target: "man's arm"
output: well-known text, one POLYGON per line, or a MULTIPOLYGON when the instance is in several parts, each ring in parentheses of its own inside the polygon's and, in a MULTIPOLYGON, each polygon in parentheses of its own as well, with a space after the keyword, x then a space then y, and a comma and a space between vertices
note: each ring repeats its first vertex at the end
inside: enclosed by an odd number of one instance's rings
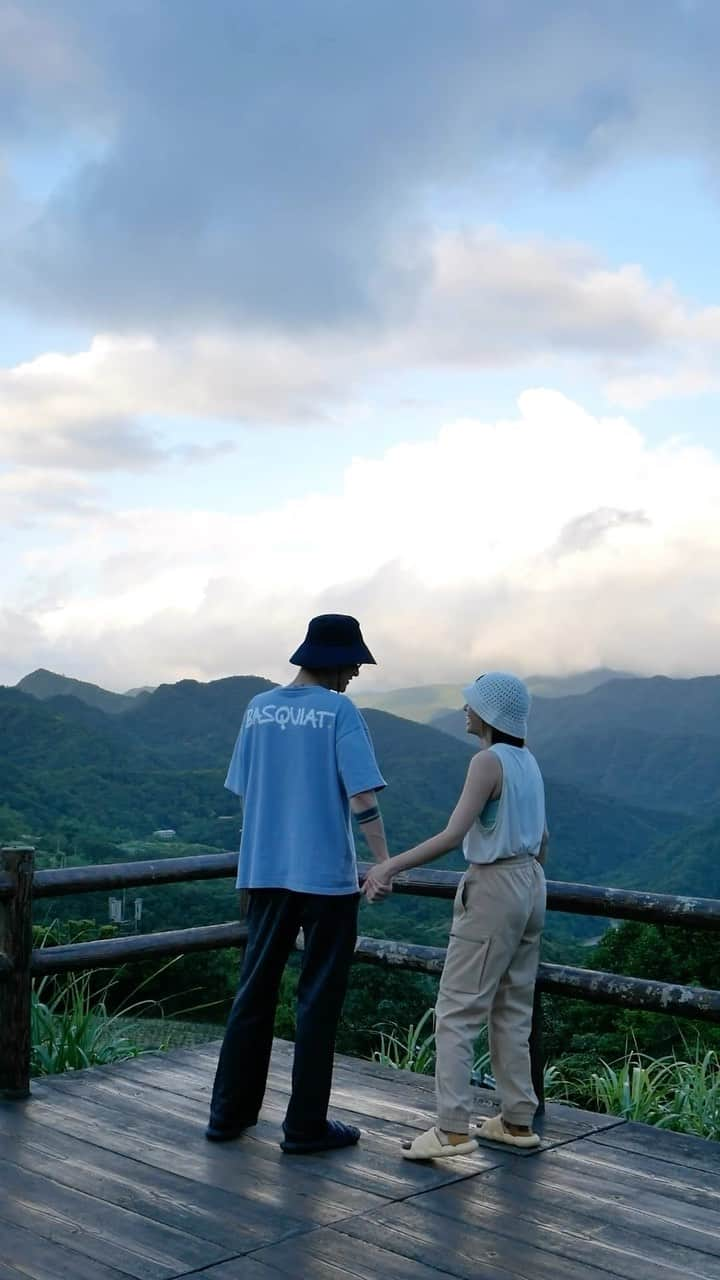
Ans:
POLYGON ((350 797, 350 808, 355 817, 366 843, 376 862, 380 863, 387 861, 389 857, 383 821, 377 801, 376 791, 365 791, 350 797))
POLYGON ((549 835, 547 825, 544 830, 539 851, 537 857, 538 863, 544 868, 546 863, 548 847, 549 835))

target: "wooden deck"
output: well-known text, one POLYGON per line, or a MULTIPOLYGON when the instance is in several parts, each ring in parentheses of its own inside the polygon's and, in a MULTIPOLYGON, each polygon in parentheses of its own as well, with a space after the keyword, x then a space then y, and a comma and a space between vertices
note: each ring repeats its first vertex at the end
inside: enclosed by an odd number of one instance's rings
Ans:
MULTIPOLYGON (((306 1280, 370 1279, 435 1280, 448 1276, 479 1280, 605 1280, 620 1276, 638 1280, 720 1280, 720 1149, 717 1145, 561 1107, 549 1107, 542 1151, 528 1155, 486 1146, 474 1157, 419 1166, 399 1159, 397 1141, 432 1122, 432 1081, 339 1057, 335 1078, 334 1113, 359 1123, 365 1135, 357 1149, 311 1157, 284 1157, 276 1144, 287 1097, 291 1046, 278 1042, 262 1120, 250 1136, 223 1147, 208 1145, 203 1135, 217 1046, 185 1050, 37 1082, 29 1103, 0 1105, 0 1280, 95 1280, 201 1278, 205 1280, 271 1280, 279 1275, 306 1280)), ((486 1095, 478 1095, 480 1114, 492 1111, 486 1095)))

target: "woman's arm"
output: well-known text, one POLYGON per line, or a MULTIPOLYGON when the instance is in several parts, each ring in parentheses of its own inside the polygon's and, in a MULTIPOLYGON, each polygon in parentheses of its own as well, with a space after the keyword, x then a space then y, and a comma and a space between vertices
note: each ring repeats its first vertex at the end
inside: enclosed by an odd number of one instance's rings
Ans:
POLYGON ((445 828, 435 835, 372 869, 366 878, 363 890, 370 902, 384 896, 390 890, 393 877, 401 872, 423 865, 436 859, 460 845, 465 835, 488 801, 502 784, 502 767, 495 753, 486 750, 479 753, 471 760, 462 793, 445 828))

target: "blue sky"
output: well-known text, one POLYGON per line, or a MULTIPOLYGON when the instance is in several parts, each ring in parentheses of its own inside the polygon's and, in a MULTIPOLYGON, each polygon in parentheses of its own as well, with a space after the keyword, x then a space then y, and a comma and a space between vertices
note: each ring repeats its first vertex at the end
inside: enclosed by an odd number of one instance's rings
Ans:
POLYGON ((314 611, 357 611, 382 660, 372 682, 394 685, 451 680, 493 663, 555 674, 597 665, 689 675, 714 669, 718 647, 720 452, 720 91, 715 66, 720 10, 709 0, 606 1, 455 0, 452 9, 433 0, 295 0, 133 0, 0 0, 0 514, 3 555, 0 682, 42 665, 115 687, 249 671, 284 678, 287 656, 314 611))

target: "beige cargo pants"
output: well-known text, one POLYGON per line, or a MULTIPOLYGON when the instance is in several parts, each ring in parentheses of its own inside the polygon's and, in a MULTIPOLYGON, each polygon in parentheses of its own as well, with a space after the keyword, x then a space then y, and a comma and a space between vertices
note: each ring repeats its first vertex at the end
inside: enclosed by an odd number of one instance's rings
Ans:
POLYGON ((467 1132, 472 1113, 471 1077, 474 1040, 487 1021, 492 1065, 505 1121, 518 1126, 531 1126, 538 1102, 532 1086, 529 1047, 534 991, 545 912, 546 892, 544 871, 534 857, 524 857, 487 865, 471 865, 462 878, 455 899, 450 937, 436 1008, 436 1080, 438 1127, 447 1132, 467 1132))

